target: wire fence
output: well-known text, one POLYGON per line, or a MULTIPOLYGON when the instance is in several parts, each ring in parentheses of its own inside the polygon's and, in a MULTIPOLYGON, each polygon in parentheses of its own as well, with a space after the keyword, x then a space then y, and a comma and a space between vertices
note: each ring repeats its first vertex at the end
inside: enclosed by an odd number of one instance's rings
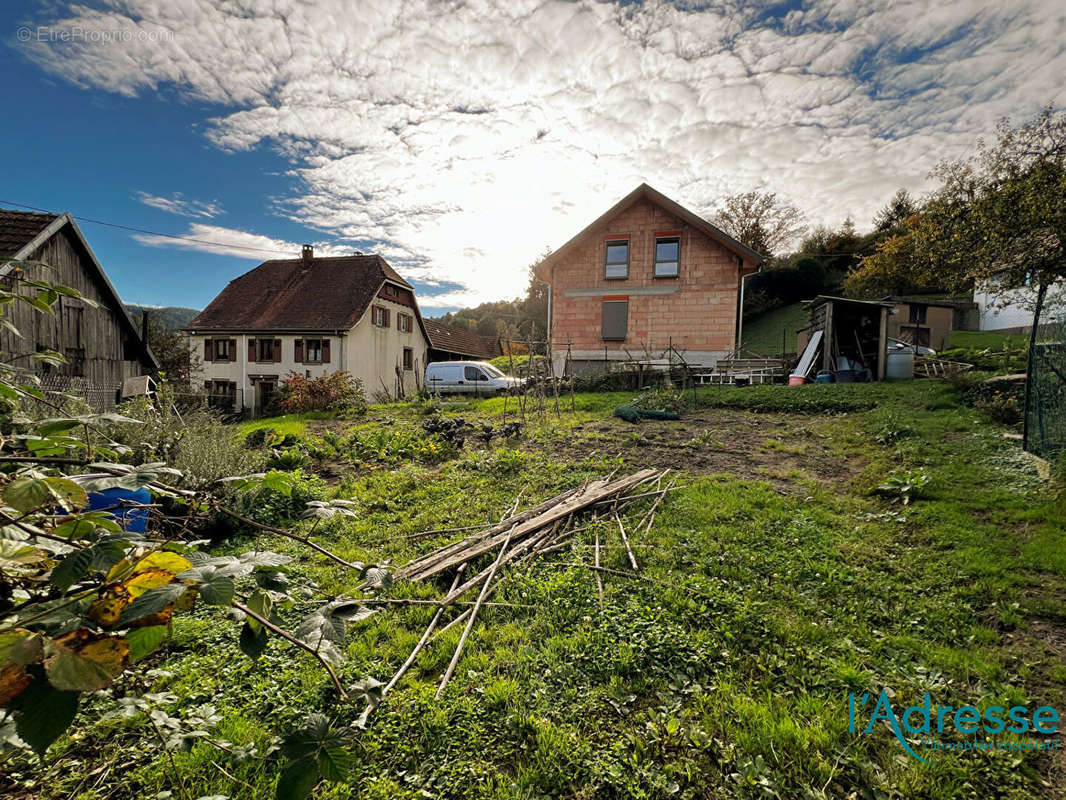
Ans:
POLYGON ((1041 290, 1037 305, 1030 345, 1024 428, 1024 443, 1025 449, 1045 459, 1054 460, 1066 455, 1066 309, 1062 302, 1045 302, 1045 292, 1041 290))

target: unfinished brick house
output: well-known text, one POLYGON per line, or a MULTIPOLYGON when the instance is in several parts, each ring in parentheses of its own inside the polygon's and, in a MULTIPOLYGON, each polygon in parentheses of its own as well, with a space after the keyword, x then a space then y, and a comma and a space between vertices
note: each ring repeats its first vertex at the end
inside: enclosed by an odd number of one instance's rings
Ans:
POLYGON ((742 279, 758 270, 765 258, 646 184, 642 184, 537 266, 535 273, 550 285, 549 324, 554 366, 557 374, 587 375, 609 370, 616 361, 666 359, 671 346, 690 365, 709 367, 736 348, 742 279))

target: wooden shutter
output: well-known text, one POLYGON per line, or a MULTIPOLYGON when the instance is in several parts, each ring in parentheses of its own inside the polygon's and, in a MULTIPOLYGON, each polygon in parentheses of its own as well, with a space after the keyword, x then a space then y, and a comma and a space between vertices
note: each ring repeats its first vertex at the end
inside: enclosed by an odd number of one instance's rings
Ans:
POLYGON ((282 339, 275 339, 273 349, 274 362, 281 362, 281 355, 282 339))
POLYGON ((330 363, 330 339, 323 339, 321 342, 321 359, 322 363, 330 363))
POLYGON ((610 341, 625 341, 627 330, 628 306, 628 299, 606 301, 602 302, 602 339, 610 341))
POLYGON ((229 361, 237 361, 236 351, 237 349, 237 339, 229 339, 229 361))
POLYGON ((296 363, 304 363, 304 341, 296 338, 294 346, 294 359, 296 363))
POLYGON ((213 345, 213 340, 207 338, 204 342, 204 361, 208 362, 213 361, 214 350, 213 345))
POLYGON ((257 343, 255 339, 249 339, 248 342, 248 359, 247 359, 249 363, 257 361, 257 354, 256 349, 257 343))

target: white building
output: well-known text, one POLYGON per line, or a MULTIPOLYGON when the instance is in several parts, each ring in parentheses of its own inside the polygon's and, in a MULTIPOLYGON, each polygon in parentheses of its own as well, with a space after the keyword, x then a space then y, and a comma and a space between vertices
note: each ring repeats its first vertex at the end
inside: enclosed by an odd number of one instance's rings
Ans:
POLYGON ((302 258, 267 261, 229 283, 210 305, 186 326, 192 349, 203 360, 199 378, 217 405, 261 413, 290 372, 314 378, 340 369, 361 380, 368 398, 384 393, 394 398, 414 393, 425 370, 429 343, 412 287, 378 255, 315 258, 311 246, 304 246, 302 258))
MULTIPOLYGON (((986 286, 974 289, 974 301, 978 307, 980 331, 1027 332, 1033 324, 1037 292, 1037 287, 1031 286, 1005 291, 986 286)), ((1049 285, 1045 298, 1045 320, 1053 309, 1060 311, 1066 302, 1066 288, 1061 284, 1049 285)))

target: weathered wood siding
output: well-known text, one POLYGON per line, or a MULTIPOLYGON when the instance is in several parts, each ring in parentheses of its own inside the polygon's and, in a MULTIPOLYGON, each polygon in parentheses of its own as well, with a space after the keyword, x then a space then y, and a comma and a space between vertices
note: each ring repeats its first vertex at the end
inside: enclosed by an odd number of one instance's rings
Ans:
MULTIPOLYGON (((112 408, 124 379, 147 372, 141 341, 121 318, 123 310, 115 306, 114 300, 74 234, 67 227, 59 231, 28 258, 51 267, 34 266, 28 269, 23 277, 71 287, 98 304, 94 307, 78 299, 61 297, 53 315, 42 313, 23 303, 11 304, 5 313, 22 335, 17 337, 7 330, 0 332, 0 347, 7 357, 22 356, 16 363, 36 371, 46 388, 84 393, 91 404, 100 408, 112 408), (34 365, 29 355, 43 349, 51 349, 72 357, 83 352, 84 357, 64 366, 34 365)), ((37 290, 23 286, 19 292, 32 295, 37 290)))

